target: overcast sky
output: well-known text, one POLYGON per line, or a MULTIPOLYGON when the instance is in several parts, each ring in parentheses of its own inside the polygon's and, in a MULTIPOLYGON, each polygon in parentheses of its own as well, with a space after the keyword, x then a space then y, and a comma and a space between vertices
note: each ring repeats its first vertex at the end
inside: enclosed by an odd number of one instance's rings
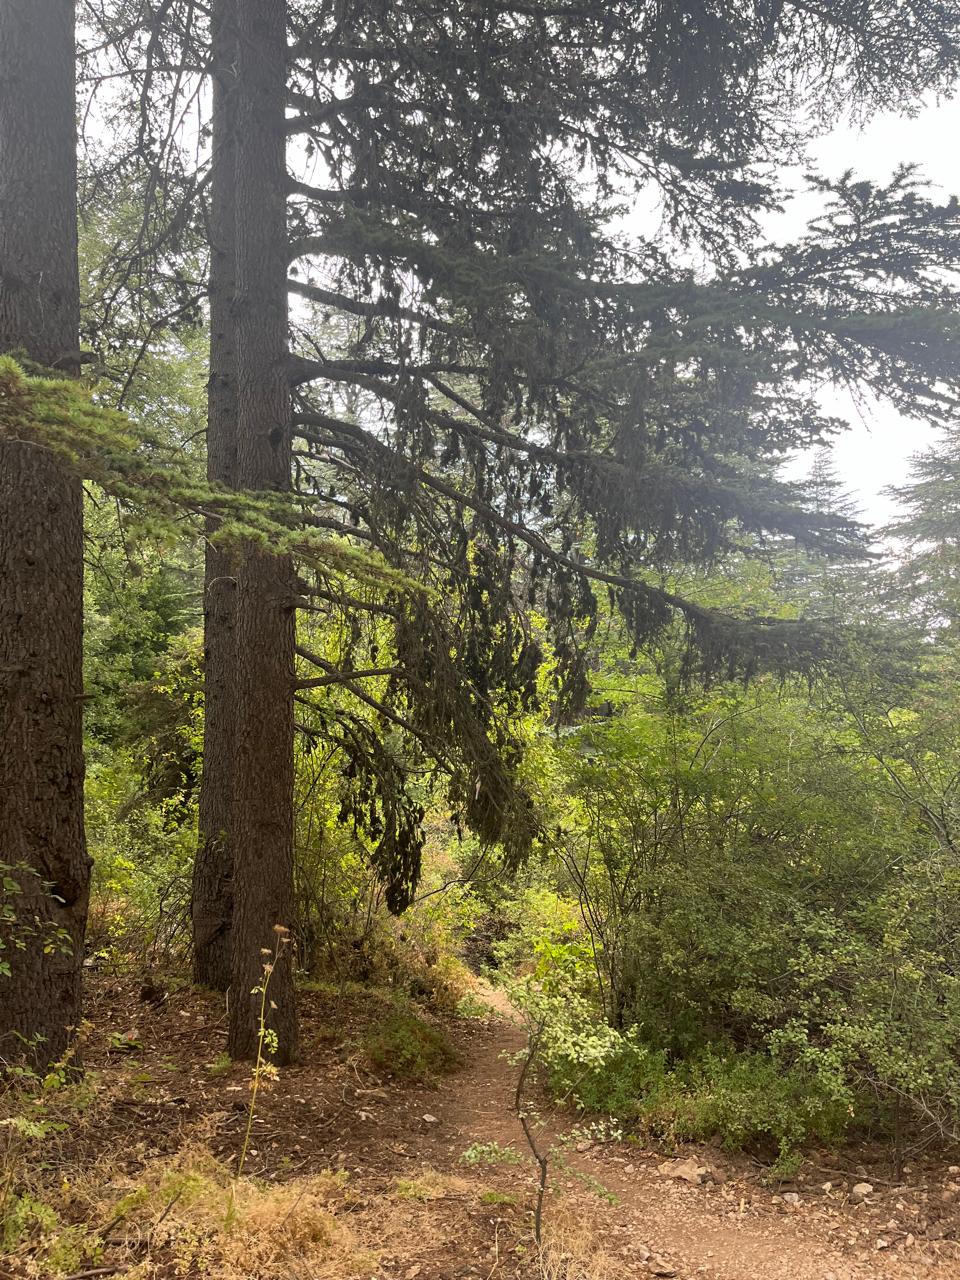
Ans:
MULTIPOLYGON (((960 102, 954 101, 928 107, 912 119, 890 114, 880 115, 860 131, 843 126, 817 142, 812 149, 814 163, 821 172, 835 177, 851 166, 865 179, 885 181, 900 162, 917 163, 937 189, 932 194, 944 199, 960 192, 960 102)), ((864 422, 845 397, 824 399, 831 412, 850 421, 852 426, 833 446, 834 463, 862 509, 862 518, 877 525, 893 515, 896 507, 880 493, 886 485, 899 483, 907 474, 909 456, 931 442, 934 433, 921 422, 904 419, 888 408, 876 408, 864 422)))

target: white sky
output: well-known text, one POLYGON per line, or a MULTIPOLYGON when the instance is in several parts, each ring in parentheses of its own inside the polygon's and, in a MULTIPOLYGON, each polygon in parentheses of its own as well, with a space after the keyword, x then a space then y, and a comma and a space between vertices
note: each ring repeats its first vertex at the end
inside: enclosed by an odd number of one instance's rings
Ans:
MULTIPOLYGON (((838 128, 811 146, 813 165, 828 176, 835 176, 852 167, 862 178, 881 182, 887 180, 900 162, 919 163, 925 178, 935 185, 931 194, 941 200, 960 191, 960 100, 927 107, 912 119, 888 113, 875 118, 861 131, 847 127, 838 128)), ((887 407, 877 407, 865 422, 845 397, 823 398, 830 412, 849 421, 852 427, 835 441, 832 451, 836 468, 860 506, 863 520, 876 524, 883 523, 895 513, 895 505, 880 492, 887 485, 899 483, 907 476, 909 456, 931 442, 935 433, 920 421, 905 419, 887 407)))

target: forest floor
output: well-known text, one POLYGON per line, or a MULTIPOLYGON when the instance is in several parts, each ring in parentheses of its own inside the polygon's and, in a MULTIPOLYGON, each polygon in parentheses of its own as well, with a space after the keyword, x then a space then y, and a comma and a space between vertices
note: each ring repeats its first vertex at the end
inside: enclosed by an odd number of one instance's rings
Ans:
POLYGON ((73 1258, 23 1245, 0 1259, 0 1277, 200 1277, 389 1280, 598 1280, 651 1275, 737 1280, 852 1280, 960 1275, 960 1169, 932 1156, 907 1166, 901 1185, 866 1151, 811 1158, 794 1184, 766 1185, 759 1164, 706 1147, 654 1152, 629 1142, 592 1140, 568 1114, 548 1114, 539 1141, 552 1154, 544 1216, 544 1248, 539 1257, 530 1236, 536 1173, 515 1114, 516 1054, 524 1048, 525 1034, 498 993, 478 987, 489 1013, 442 1021, 462 1060, 460 1070, 431 1082, 406 1080, 368 1065, 357 1047, 389 997, 352 989, 303 993, 302 1062, 262 1092, 256 1108, 242 1194, 223 1220, 223 1205, 248 1119, 249 1070, 223 1059, 224 1021, 214 998, 187 988, 172 992, 159 1007, 143 1002, 135 985, 101 977, 88 998, 87 1093, 45 1145, 31 1176, 34 1195, 57 1186, 57 1213, 77 1233, 73 1258), (850 1187, 866 1181, 876 1188, 861 1204, 851 1204, 850 1187), (222 1197, 211 1217, 210 1194, 222 1197))

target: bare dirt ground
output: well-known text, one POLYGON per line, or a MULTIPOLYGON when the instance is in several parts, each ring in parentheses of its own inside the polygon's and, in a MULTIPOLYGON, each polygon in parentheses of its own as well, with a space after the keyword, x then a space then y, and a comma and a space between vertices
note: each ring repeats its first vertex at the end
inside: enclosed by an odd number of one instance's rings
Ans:
MULTIPOLYGON (((822 1191, 828 1175, 807 1173, 803 1181, 787 1188, 762 1188, 754 1174, 719 1153, 701 1148, 693 1152, 695 1162, 711 1171, 700 1186, 658 1171, 666 1156, 624 1143, 591 1143, 573 1140, 551 1162, 552 1191, 545 1209, 545 1236, 550 1240, 555 1216, 560 1253, 568 1246, 573 1264, 619 1275, 672 1273, 679 1277, 707 1276, 719 1280, 864 1280, 868 1277, 960 1276, 960 1222, 947 1168, 927 1170, 922 1186, 879 1186, 863 1205, 849 1203, 848 1187, 880 1175, 851 1171, 847 1178, 831 1170, 832 1190, 822 1191), (792 1192, 799 1204, 783 1201, 792 1192)), ((483 1027, 471 1029, 467 1071, 442 1082, 434 1093, 407 1097, 391 1119, 407 1127, 409 1147, 438 1169, 455 1168, 460 1154, 474 1143, 495 1142, 527 1151, 513 1107, 516 1071, 505 1058, 523 1048, 524 1034, 497 993, 487 992, 493 1015, 483 1027), (419 1107, 428 1105, 438 1120, 424 1129, 419 1107)), ((486 1180, 498 1189, 509 1188, 528 1212, 533 1199, 533 1177, 511 1166, 485 1172, 486 1180)), ((457 1266, 456 1248, 432 1258, 430 1276, 470 1275, 471 1266, 457 1266)), ((538 1142, 544 1149, 562 1143, 571 1120, 552 1116, 538 1142)), ((502 1256, 498 1266, 504 1275, 517 1268, 502 1256)))
MULTIPOLYGON (((517 1068, 508 1059, 524 1046, 524 1033, 496 993, 484 990, 490 1016, 445 1022, 465 1061, 461 1070, 434 1083, 413 1083, 368 1068, 357 1048, 364 1027, 377 1018, 377 997, 309 991, 303 998, 303 1059, 266 1092, 258 1106, 246 1172, 260 1187, 308 1185, 304 1180, 333 1170, 328 1209, 336 1223, 329 1267, 291 1261, 272 1272, 238 1259, 234 1275, 319 1280, 331 1276, 375 1280, 498 1280, 544 1276, 548 1280, 598 1280, 653 1275, 720 1280, 897 1280, 923 1276, 960 1278, 960 1169, 932 1158, 906 1171, 902 1186, 886 1181, 880 1164, 818 1170, 815 1156, 794 1184, 766 1185, 758 1164, 704 1147, 669 1153, 584 1137, 570 1115, 549 1116, 539 1142, 563 1149, 551 1157, 544 1221, 545 1251, 539 1258, 530 1234, 536 1175, 513 1108, 517 1068), (666 1161, 691 1159, 708 1173, 694 1184, 661 1169, 666 1161), (479 1160, 477 1144, 493 1144, 516 1154, 510 1159, 479 1160), (851 1204, 850 1187, 865 1180, 877 1188, 862 1204, 851 1204)), ((48 1174, 63 1186, 79 1186, 95 1174, 119 1194, 155 1163, 204 1146, 228 1166, 236 1159, 246 1122, 249 1071, 218 1060, 226 1033, 216 1000, 189 990, 173 993, 159 1008, 139 1001, 137 989, 119 980, 100 980, 87 1007, 94 1027, 85 1057, 97 1081, 97 1102, 47 1150, 48 1174), (138 1047, 127 1053, 121 1045, 132 1036, 138 1047)), ((199 1262, 154 1248, 147 1265, 130 1236, 110 1223, 96 1266, 82 1265, 74 1276, 203 1276, 199 1262)), ((44 1275, 28 1255, 0 1259, 0 1277, 44 1275)), ((75 1215, 86 1222, 97 1210, 80 1198, 75 1215)))

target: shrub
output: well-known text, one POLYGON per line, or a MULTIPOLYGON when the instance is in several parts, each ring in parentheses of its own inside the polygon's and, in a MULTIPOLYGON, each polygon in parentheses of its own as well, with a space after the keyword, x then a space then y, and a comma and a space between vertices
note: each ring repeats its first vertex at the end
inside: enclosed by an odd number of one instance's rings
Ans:
POLYGON ((662 1057, 648 1059, 646 1078, 640 1082, 633 1119, 651 1136, 672 1141, 719 1139, 726 1148, 735 1149, 751 1146, 777 1150, 781 1160, 813 1136, 828 1141, 841 1138, 851 1118, 847 1109, 824 1089, 815 1075, 798 1068, 786 1070, 764 1053, 720 1053, 709 1051, 671 1071, 664 1068, 662 1057))
POLYGON ((462 1065, 462 1057, 441 1028, 427 1023, 402 1005, 397 1004, 392 1007, 382 1022, 368 1032, 364 1040, 366 1056, 374 1067, 413 1080, 425 1080, 437 1075, 453 1072, 462 1065))

